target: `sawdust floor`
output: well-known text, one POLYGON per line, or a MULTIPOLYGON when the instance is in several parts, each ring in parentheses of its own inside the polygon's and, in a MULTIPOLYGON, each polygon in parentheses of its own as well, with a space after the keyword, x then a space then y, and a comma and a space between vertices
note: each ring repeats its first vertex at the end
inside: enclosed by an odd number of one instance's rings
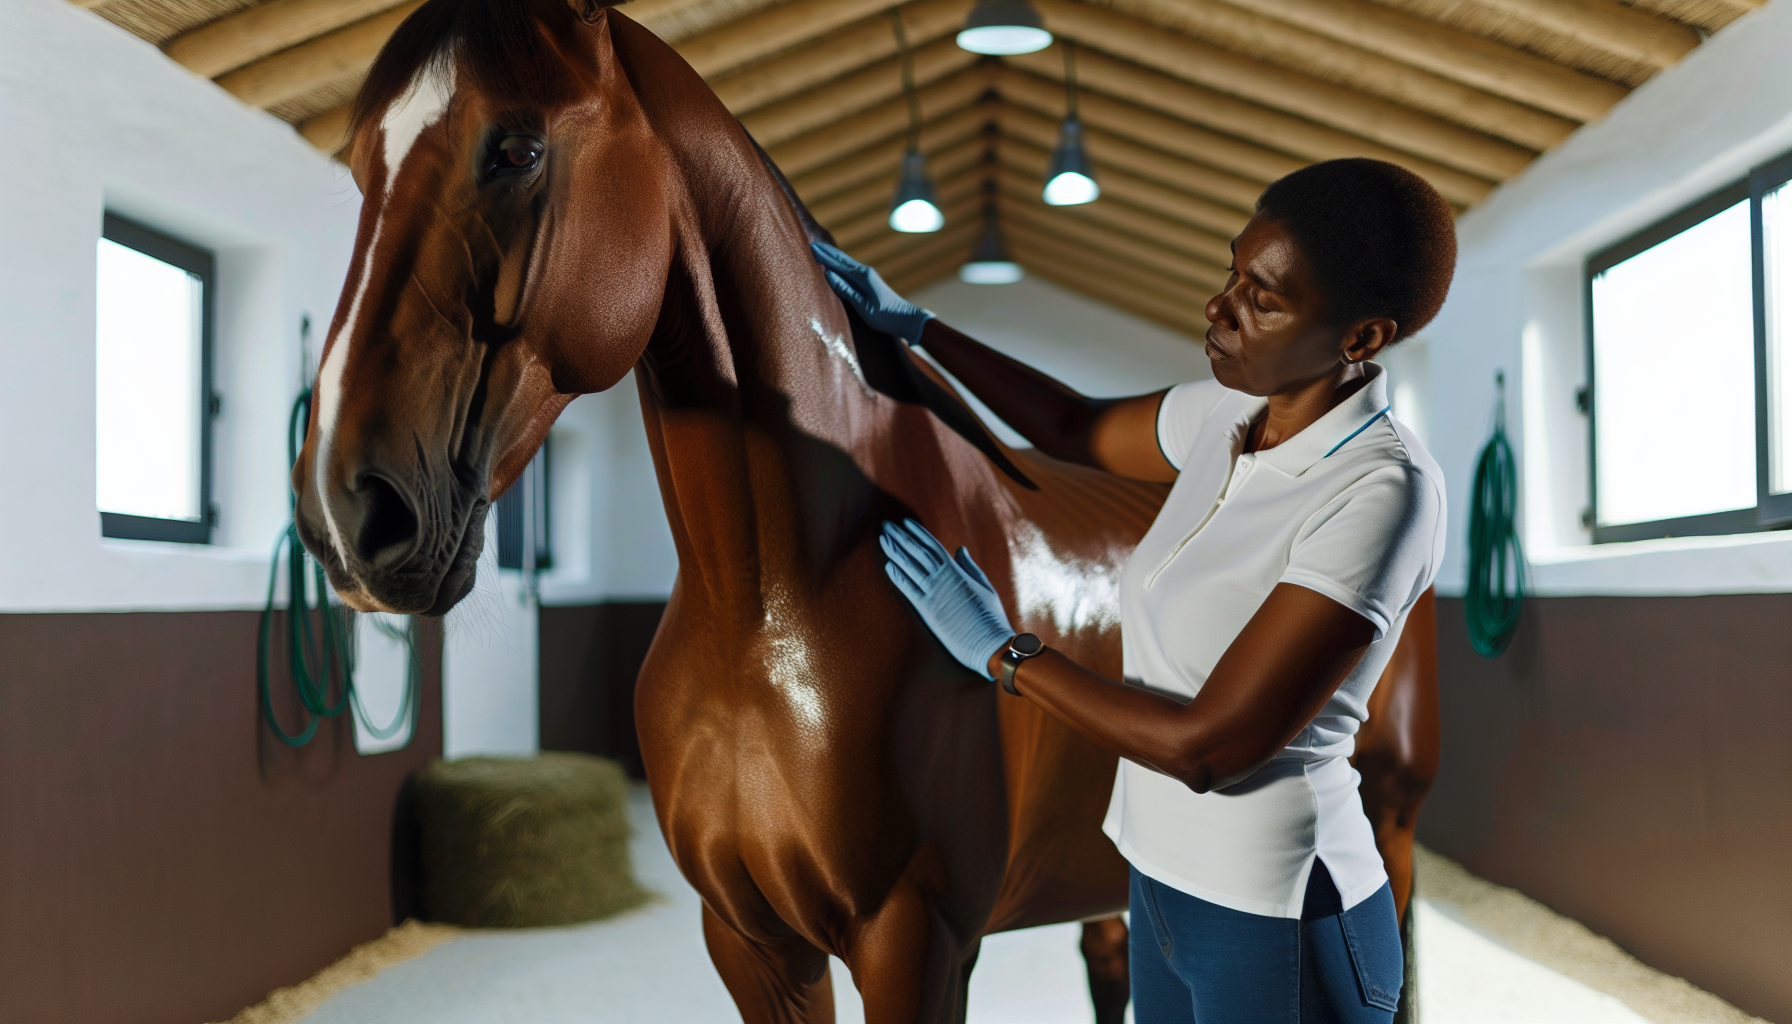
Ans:
MULTIPOLYGON (((739 1020, 704 950, 696 894, 681 879, 657 831, 644 786, 632 793, 635 867, 641 882, 661 897, 640 911, 590 925, 517 931, 474 931, 411 923, 353 952, 318 976, 241 1013, 231 1024, 610 1024, 739 1020)), ((1765 1024, 1686 982, 1648 968, 1605 939, 1515 892, 1478 879, 1442 857, 1421 850, 1418 917, 1421 1020, 1426 1024, 1529 1024, 1572 1021, 1578 1024, 1765 1024)), ((985 941, 971 990, 971 1024, 1084 1024, 1091 1021, 1075 925, 1061 925, 995 936, 985 941)), ((839 1024, 863 1021, 863 1008, 842 964, 833 962, 839 1024)))

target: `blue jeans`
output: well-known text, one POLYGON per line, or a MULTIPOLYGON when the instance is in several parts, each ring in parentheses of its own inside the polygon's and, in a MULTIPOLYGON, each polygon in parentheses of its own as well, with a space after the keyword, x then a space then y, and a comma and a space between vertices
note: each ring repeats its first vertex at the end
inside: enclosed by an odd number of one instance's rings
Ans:
POLYGON ((1385 886, 1346 912, 1324 863, 1316 860, 1300 920, 1249 914, 1207 902, 1132 871, 1130 960, 1132 995, 1138 1024, 1330 1024, 1391 1024, 1403 981, 1404 955, 1389 886, 1385 886))

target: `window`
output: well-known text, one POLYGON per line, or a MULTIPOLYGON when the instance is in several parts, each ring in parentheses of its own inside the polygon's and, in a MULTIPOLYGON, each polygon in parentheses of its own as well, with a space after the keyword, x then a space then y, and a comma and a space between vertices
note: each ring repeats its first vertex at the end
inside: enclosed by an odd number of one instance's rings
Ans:
POLYGON ((214 412, 210 383, 213 270, 212 255, 108 213, 97 251, 96 384, 96 500, 105 537, 196 543, 208 543, 213 519, 210 503, 210 421, 214 412))
POLYGON ((1738 532, 1757 528, 1755 321, 1749 186, 1740 182, 1595 255, 1588 261, 1589 385, 1592 443, 1593 534, 1595 542, 1738 532))
POLYGON ((551 434, 514 484, 496 503, 498 526, 498 567, 520 570, 526 568, 524 556, 526 547, 533 547, 533 560, 530 566, 536 571, 550 570, 553 566, 548 465, 551 434))

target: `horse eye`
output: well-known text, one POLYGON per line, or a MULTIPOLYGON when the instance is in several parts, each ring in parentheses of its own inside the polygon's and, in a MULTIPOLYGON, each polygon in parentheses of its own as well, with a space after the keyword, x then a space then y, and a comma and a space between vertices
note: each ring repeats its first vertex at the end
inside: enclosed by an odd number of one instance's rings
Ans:
POLYGON ((541 141, 530 136, 508 136, 499 144, 496 170, 532 170, 539 162, 544 147, 541 141))

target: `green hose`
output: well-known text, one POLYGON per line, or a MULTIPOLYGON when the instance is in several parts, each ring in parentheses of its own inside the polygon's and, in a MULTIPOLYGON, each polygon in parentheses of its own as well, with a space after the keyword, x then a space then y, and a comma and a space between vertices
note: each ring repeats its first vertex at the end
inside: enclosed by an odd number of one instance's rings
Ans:
MULTIPOLYGON (((406 688, 398 710, 388 725, 376 726, 370 721, 354 683, 353 611, 330 602, 328 582, 322 567, 306 553, 293 523, 288 524, 274 545, 267 597, 259 622, 257 654, 257 678, 264 719, 277 740, 294 749, 310 743, 324 719, 339 717, 351 707, 366 734, 379 741, 392 738, 408 725, 414 727, 420 704, 421 665, 416 653, 416 626, 414 616, 403 631, 377 619, 374 628, 406 645, 406 688), (271 646, 277 577, 283 554, 287 562, 287 655, 293 685, 304 711, 305 726, 288 733, 275 716, 271 691, 271 646)), ((307 390, 299 395, 289 420, 289 465, 295 463, 309 421, 311 392, 307 390)))
POLYGON ((1476 467, 1470 511, 1468 580, 1465 610, 1467 629, 1474 650, 1483 657, 1497 657, 1507 648, 1519 624, 1525 593, 1525 563, 1516 528, 1517 504, 1517 479, 1515 458, 1505 435, 1504 375, 1495 374, 1499 393, 1493 434, 1481 452, 1476 467))

